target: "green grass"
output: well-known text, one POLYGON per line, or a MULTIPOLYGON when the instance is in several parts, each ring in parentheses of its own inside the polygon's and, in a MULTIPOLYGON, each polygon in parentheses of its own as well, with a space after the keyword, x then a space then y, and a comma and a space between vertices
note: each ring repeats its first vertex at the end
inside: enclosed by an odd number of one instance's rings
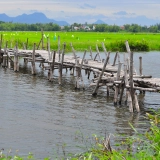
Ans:
MULTIPOLYGON (((160 50, 160 34, 146 33, 135 33, 137 34, 129 33, 110 33, 102 32, 104 33, 96 32, 44 32, 45 36, 49 35, 50 42, 52 51, 53 50, 57 50, 58 46, 58 34, 60 37, 61 47, 62 49, 63 44, 66 43, 66 51, 69 52, 71 51, 70 43, 72 43, 76 51, 80 51, 89 50, 90 45, 93 51, 97 50, 96 49, 96 44, 98 44, 100 52, 101 51, 103 50, 101 43, 103 42, 104 43, 107 50, 112 52, 113 51, 126 51, 125 45, 124 43, 127 39, 129 42, 129 44, 132 51, 143 51, 156 50, 160 50), (55 37, 56 34, 56 39, 55 37)), ((28 49, 32 49, 33 45, 33 43, 39 44, 41 37, 41 32, 0 32, 0 34, 3 34, 3 40, 2 49, 5 45, 6 41, 8 41, 8 47, 12 49, 15 45, 17 41, 18 43, 19 48, 23 48, 23 43, 26 43, 28 37, 28 49)), ((44 47, 47 48, 47 38, 44 38, 44 47)))

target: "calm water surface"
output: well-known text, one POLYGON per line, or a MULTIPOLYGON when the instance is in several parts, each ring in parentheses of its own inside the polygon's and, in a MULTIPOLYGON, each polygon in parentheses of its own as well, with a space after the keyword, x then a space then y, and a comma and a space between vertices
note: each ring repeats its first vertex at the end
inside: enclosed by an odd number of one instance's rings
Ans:
MULTIPOLYGON (((87 80, 85 76, 85 82, 86 86, 85 90, 76 91, 74 88, 74 77, 64 71, 63 74, 63 86, 58 86, 58 75, 55 71, 55 78, 53 82, 49 82, 46 78, 47 73, 37 66, 37 76, 31 76, 30 62, 26 67, 21 59, 20 68, 20 72, 15 72, 11 69, 5 69, 0 66, 0 148, 4 148, 6 153, 10 149, 12 149, 12 155, 19 149, 19 155, 26 155, 30 152, 32 152, 38 160, 48 156, 52 157, 53 160, 55 156, 59 157, 65 154, 82 152, 90 146, 92 142, 92 134, 95 134, 99 136, 104 136, 106 131, 107 135, 124 133, 128 135, 134 134, 133 130, 129 127, 128 123, 129 121, 135 126, 138 131, 145 131, 148 126, 148 121, 144 118, 145 112, 150 110, 151 108, 156 109, 160 107, 160 94, 156 93, 146 93, 145 97, 139 96, 140 100, 141 114, 130 114, 126 106, 113 106, 113 97, 107 97, 104 88, 100 89, 96 98, 91 96, 93 89, 88 87, 91 80, 87 80)), ((160 77, 159 66, 160 68, 160 52, 150 52, 148 53, 135 53, 134 58, 135 66, 138 71, 138 62, 139 56, 143 56, 143 75, 151 75, 154 77, 160 77)), ((111 62, 112 62, 114 55, 112 52, 111 57, 111 62)), ((79 56, 83 56, 80 52, 79 56)), ((114 137, 112 137, 112 141, 114 141, 114 137)))

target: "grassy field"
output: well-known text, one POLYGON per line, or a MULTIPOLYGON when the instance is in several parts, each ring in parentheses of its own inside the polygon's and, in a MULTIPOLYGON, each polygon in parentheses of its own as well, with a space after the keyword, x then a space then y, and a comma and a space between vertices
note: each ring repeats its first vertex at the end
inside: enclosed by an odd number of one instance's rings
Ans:
MULTIPOLYGON (((110 51, 126 51, 125 45, 124 43, 127 39, 128 41, 132 51, 143 51, 156 50, 160 50, 160 34, 146 33, 113 33, 87 32, 44 32, 44 46, 46 49, 47 40, 47 36, 49 37, 52 51, 53 50, 57 50, 58 46, 58 36, 60 36, 61 48, 64 42, 66 43, 66 51, 69 52, 71 51, 70 43, 72 43, 75 49, 75 50, 80 51, 89 50, 90 45, 92 49, 94 52, 96 49, 96 43, 99 47, 99 50, 102 51, 103 49, 101 43, 103 42, 105 45, 107 50, 110 51)), ((1 35, 3 35, 3 38, 2 49, 5 45, 6 41, 8 41, 8 47, 14 48, 16 42, 18 42, 18 44, 19 48, 23 48, 23 43, 27 44, 26 43, 28 37, 28 49, 32 49, 33 43, 35 43, 38 45, 41 39, 41 32, 0 32, 1 35)))

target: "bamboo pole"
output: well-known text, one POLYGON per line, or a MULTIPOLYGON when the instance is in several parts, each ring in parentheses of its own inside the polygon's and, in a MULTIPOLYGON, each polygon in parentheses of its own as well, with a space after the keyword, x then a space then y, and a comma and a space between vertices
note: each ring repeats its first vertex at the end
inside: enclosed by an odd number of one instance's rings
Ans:
POLYGON ((59 63, 61 58, 60 47, 60 36, 58 34, 58 57, 59 57, 58 61, 59 63))
POLYGON ((83 87, 84 90, 84 83, 81 71, 82 69, 83 64, 85 57, 86 53, 86 49, 83 55, 83 57, 81 61, 80 68, 79 70, 82 83, 83 87))
POLYGON ((61 63, 58 65, 59 67, 58 66, 59 70, 59 80, 58 78, 59 82, 59 85, 63 84, 62 83, 62 74, 63 66, 64 56, 66 45, 64 42, 64 46, 61 59, 61 63))
POLYGON ((48 36, 47 39, 47 44, 48 56, 49 61, 51 61, 51 57, 50 48, 50 40, 48 36))
MULTIPOLYGON (((114 99, 114 105, 117 105, 118 98, 118 94, 119 90, 118 86, 115 86, 115 90, 114 99)), ((122 63, 119 63, 118 68, 116 80, 119 81, 120 79, 120 75, 122 63)))
POLYGON ((99 49, 97 43, 96 45, 96 49, 97 53, 94 59, 94 62, 96 60, 97 56, 99 57, 99 61, 102 62, 102 59, 100 55, 99 49))
POLYGON ((73 46, 71 42, 70 45, 71 46, 74 58, 76 59, 76 54, 73 46))
POLYGON ((55 61, 56 51, 54 51, 52 59, 52 62, 50 70, 51 71, 50 74, 49 80, 50 82, 53 76, 54 71, 55 61))
POLYGON ((27 37, 26 46, 26 51, 28 48, 28 39, 27 37))
POLYGON ((7 46, 8 40, 5 45, 4 49, 3 62, 2 67, 7 67, 8 63, 7 50, 7 46))
POLYGON ((76 89, 80 89, 79 80, 80 73, 79 75, 80 71, 79 73, 79 61, 76 57, 75 61, 75 65, 76 75, 75 88, 76 89))
POLYGON ((105 61, 103 66, 102 71, 99 76, 99 78, 97 82, 97 84, 92 94, 93 96, 97 95, 98 87, 99 89, 99 84, 101 80, 102 76, 104 72, 109 59, 110 52, 108 52, 108 55, 105 61))
POLYGON ((3 54, 4 54, 1 49, 2 49, 2 41, 3 37, 1 33, 0 44, 0 64, 3 63, 3 54))
POLYGON ((32 75, 36 75, 35 62, 35 52, 36 44, 35 42, 33 46, 32 59, 32 75))
POLYGON ((129 111, 132 112, 133 112, 133 103, 131 95, 129 90, 126 92, 128 92, 127 95, 128 95, 128 99, 129 111))
POLYGON ((139 57, 139 71, 141 77, 142 75, 142 57, 139 57))
POLYGON ((1 49, 2 44, 0 40, 0 64, 3 63, 3 54, 4 54, 1 49))
MULTIPOLYGON (((133 52, 131 52, 130 55, 130 71, 129 75, 130 83, 129 81, 130 90, 130 94, 132 102, 134 101, 134 91, 135 93, 133 86, 134 88, 133 77, 133 52)), ((133 108, 133 103, 132 106, 133 108)))
POLYGON ((41 39, 38 44, 37 49, 38 50, 42 41, 42 36, 41 39))
POLYGON ((19 65, 18 58, 19 60, 18 55, 18 45, 17 42, 14 50, 14 71, 19 71, 19 65))
POLYGON ((26 50, 26 46, 24 42, 23 43, 23 49, 26 50))
POLYGON ((43 28, 41 28, 41 33, 42 45, 42 51, 44 48, 44 35, 43 28))
POLYGON ((93 60, 93 58, 91 46, 89 48, 91 60, 93 60))
POLYGON ((139 103, 138 102, 137 93, 135 91, 134 97, 135 103, 135 107, 138 113, 139 111, 140 113, 139 103))
POLYGON ((118 52, 116 52, 112 66, 115 66, 118 54, 118 52))
MULTIPOLYGON (((105 54, 107 58, 107 56, 108 54, 105 46, 103 42, 102 41, 102 46, 105 54)), ((109 62, 108 63, 109 65, 109 62)))

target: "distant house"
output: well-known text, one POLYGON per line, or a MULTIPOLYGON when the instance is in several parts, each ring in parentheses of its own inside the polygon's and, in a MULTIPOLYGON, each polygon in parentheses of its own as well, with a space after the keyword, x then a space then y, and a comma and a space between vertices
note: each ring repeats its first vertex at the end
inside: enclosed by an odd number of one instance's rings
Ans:
POLYGON ((65 29, 64 28, 64 26, 60 26, 61 30, 65 29))
POLYGON ((121 26, 119 27, 123 30, 125 30, 125 26, 121 26))
POLYGON ((76 27, 75 25, 74 30, 79 30, 79 27, 76 27))
POLYGON ((92 30, 95 30, 96 28, 94 25, 93 26, 92 30))
POLYGON ((91 30, 89 26, 85 26, 84 29, 87 30, 91 30))

